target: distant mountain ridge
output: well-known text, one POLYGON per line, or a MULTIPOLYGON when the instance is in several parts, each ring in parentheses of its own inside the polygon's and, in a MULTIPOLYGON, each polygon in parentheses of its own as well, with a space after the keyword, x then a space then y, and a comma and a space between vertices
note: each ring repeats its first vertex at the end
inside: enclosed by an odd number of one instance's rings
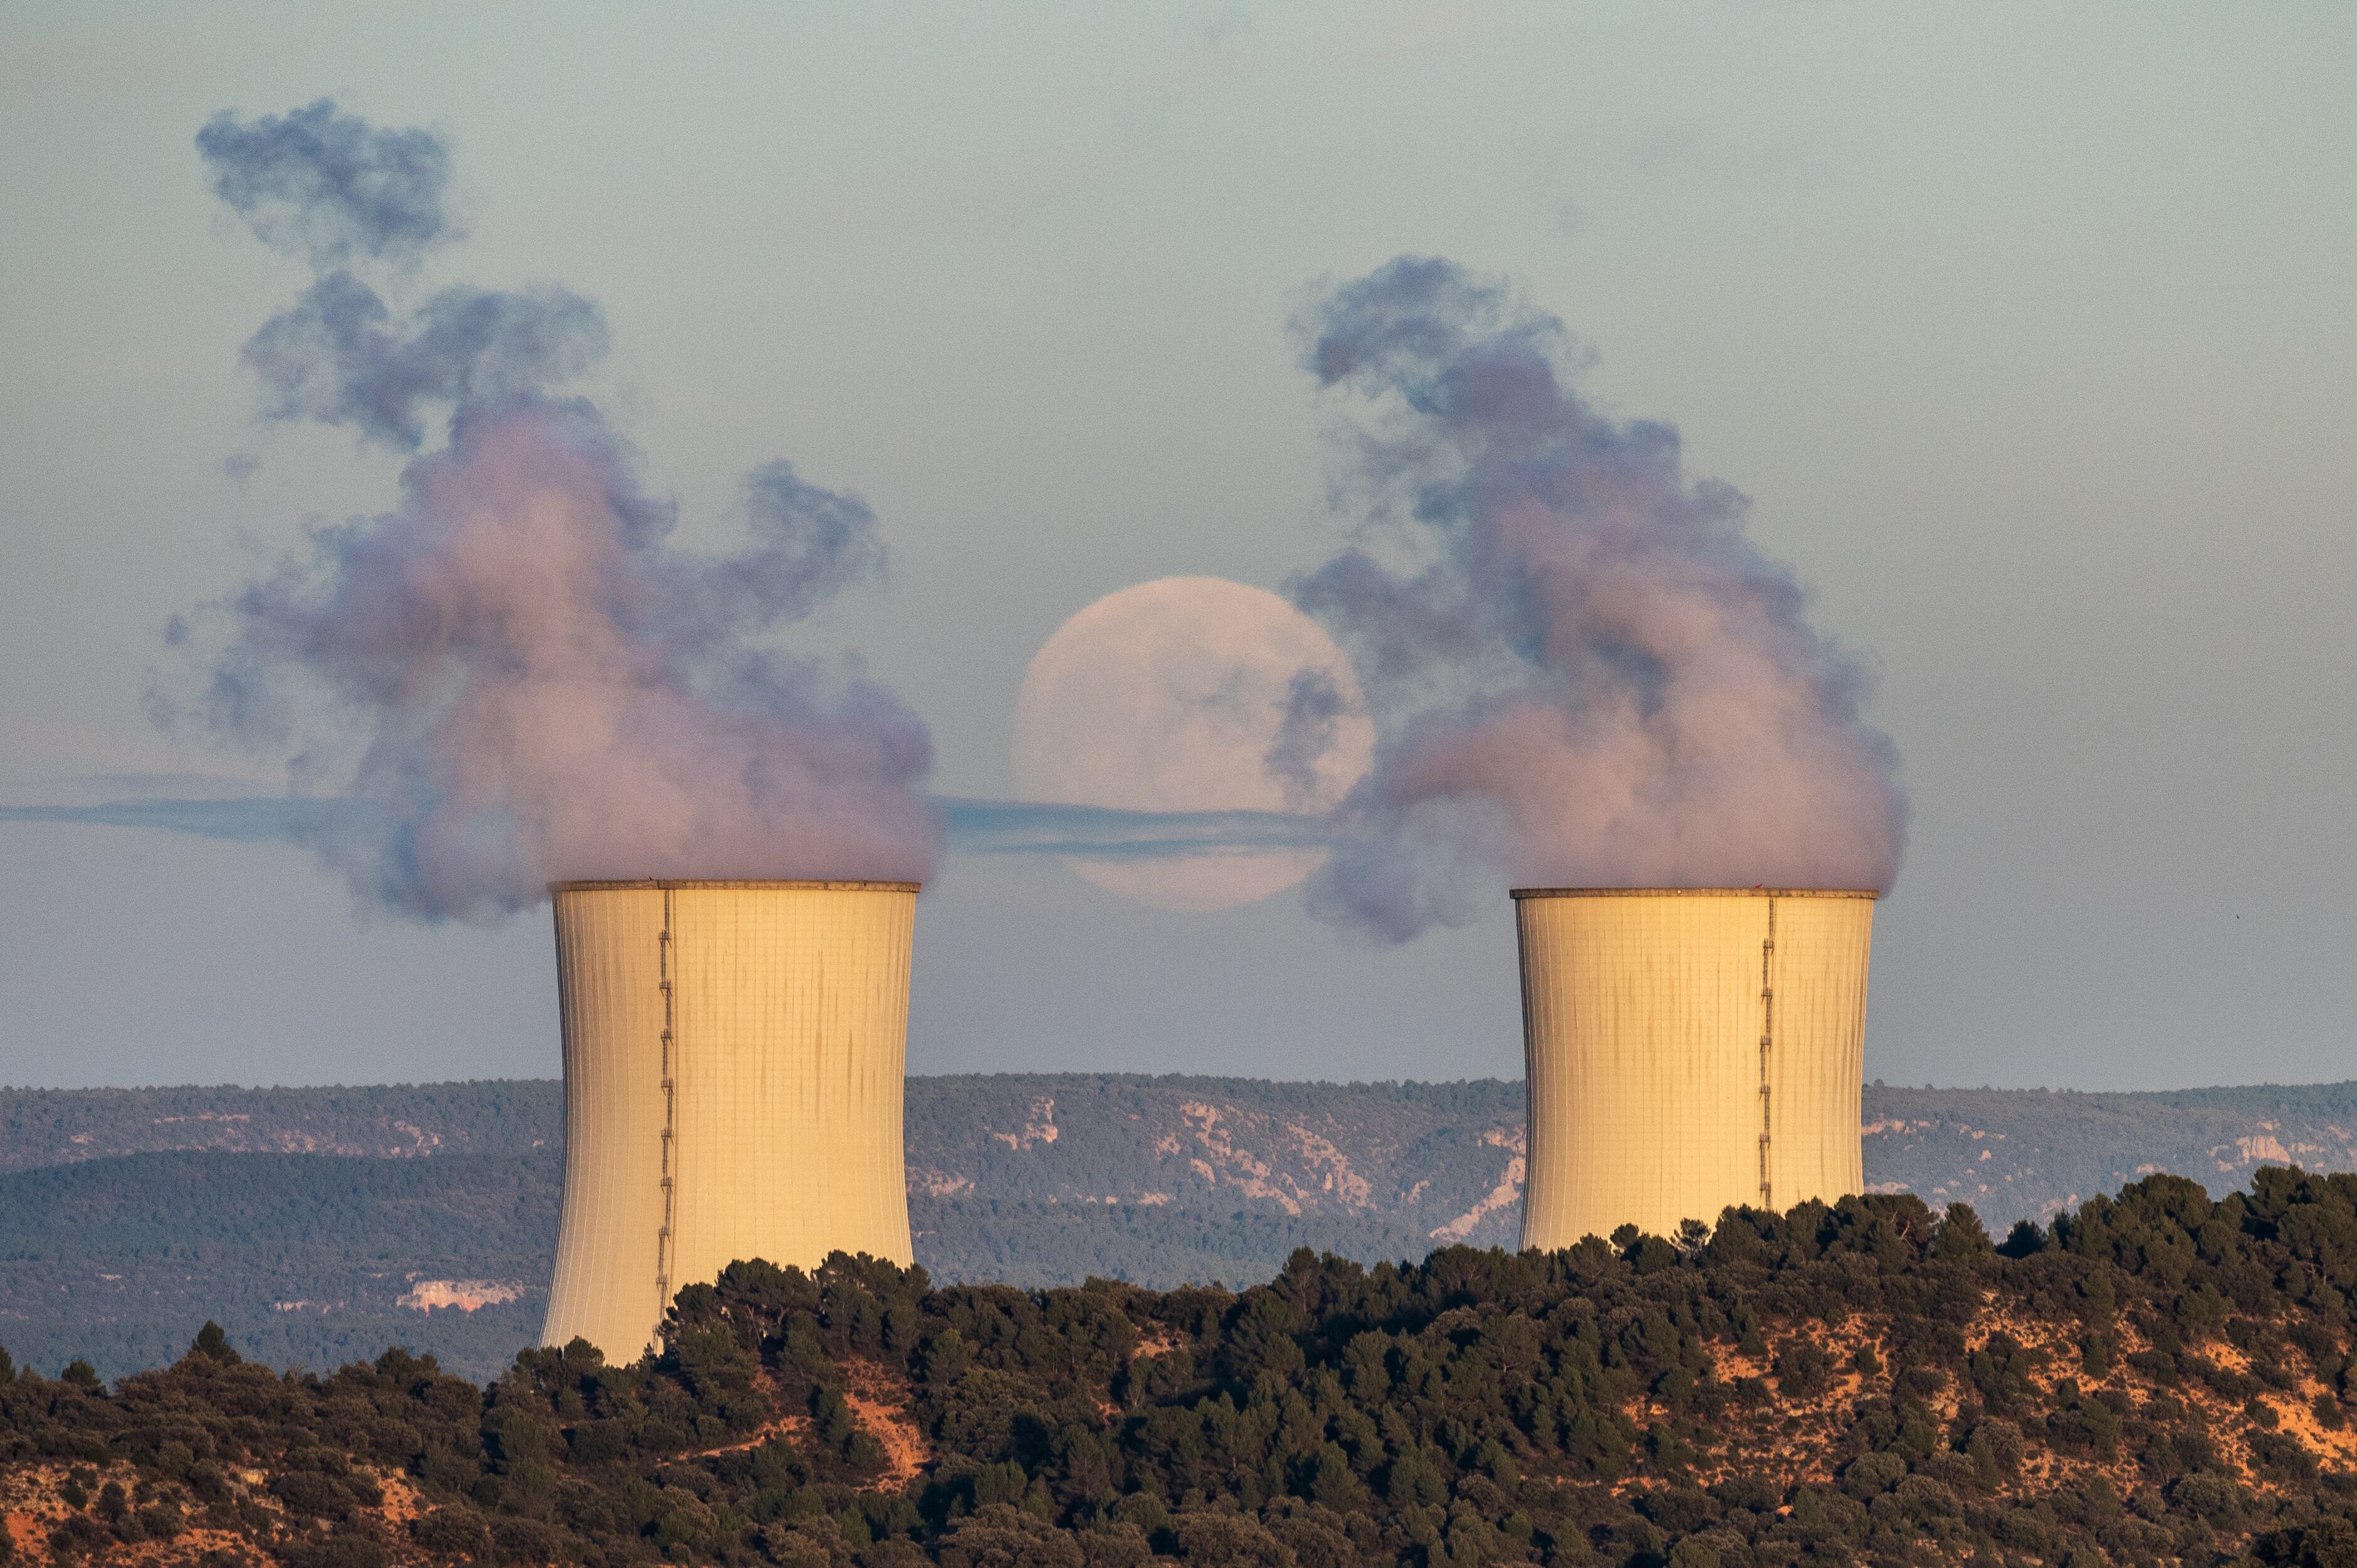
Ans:
POLYGON ((312 1088, 178 1087, 47 1090, 0 1088, 0 1173, 125 1155, 184 1151, 327 1155, 389 1158, 440 1154, 518 1155, 563 1144, 562 1085, 556 1079, 312 1088))
POLYGON ((2357 1081, 2302 1086, 2261 1085, 2139 1092, 2112 1092, 1890 1088, 1876 1082, 1863 1091, 1862 1127, 1866 1175, 1871 1191, 1913 1191, 1935 1205, 1967 1200, 1991 1225, 2047 1219, 2099 1193, 2111 1193, 2142 1176, 2164 1172, 2194 1179, 2214 1194, 2247 1187, 2253 1173, 2266 1165, 2298 1165, 2311 1171, 2357 1170, 2357 1081))
MULTIPOLYGON (((563 1142, 561 1085, 549 1080, 317 1089, 0 1090, 0 1343, 38 1366, 85 1354, 110 1376, 178 1353, 197 1322, 217 1317, 255 1358, 321 1365, 398 1340, 481 1376, 538 1330, 553 1251, 563 1142)), ((1446 1243, 1512 1247, 1518 1231, 1524 1170, 1524 1090, 1519 1082, 1318 1084, 1213 1078, 1013 1074, 909 1079, 906 1155, 918 1259, 937 1279, 1048 1285, 1113 1276, 1151 1286, 1266 1277, 1297 1246, 1367 1260, 1416 1258, 1446 1243)), ((2124 1094, 1867 1087, 1862 1117, 1868 1187, 1971 1203, 1997 1232, 2159 1170, 2193 1177, 2214 1193, 2244 1187, 2260 1164, 2297 1162, 2313 1170, 2357 1169, 2357 1083, 2124 1094)))
MULTIPOLYGON (((942 1200, 979 1194, 1027 1202, 1114 1197, 1154 1206, 1227 1187, 1248 1209, 1398 1216, 1400 1225, 1461 1226, 1450 1240, 1489 1233, 1519 1198, 1524 1090, 1518 1081, 1338 1084, 1171 1076, 1010 1074, 911 1078, 907 1106, 910 1193, 942 1200)), ((1989 1223, 2040 1217, 2157 1170, 2187 1176, 2220 1191, 2241 1187, 2265 1163, 2357 1170, 2357 1082, 2120 1092, 1905 1088, 1875 1083, 1863 1091, 1862 1131, 1868 1187, 1973 1203, 1989 1223)), ((276 1089, 189 1087, 58 1090, 0 1089, 0 1173, 133 1154, 201 1151, 401 1158, 444 1155, 519 1155, 563 1147, 562 1088, 556 1080, 495 1080, 441 1084, 276 1089)))

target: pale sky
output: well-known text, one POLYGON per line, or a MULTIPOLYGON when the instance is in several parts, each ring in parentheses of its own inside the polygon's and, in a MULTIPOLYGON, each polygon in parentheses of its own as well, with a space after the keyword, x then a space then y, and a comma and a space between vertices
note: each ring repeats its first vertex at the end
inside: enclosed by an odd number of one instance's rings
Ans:
MULTIPOLYGON (((2357 589, 2357 14, 2345 5, 1684 5, 128 6, 78 3, 0 10, 0 804, 277 789, 266 765, 166 741, 140 705, 167 617, 229 590, 320 520, 385 509, 399 465, 336 431, 262 428, 238 347, 306 282, 213 202, 190 138, 216 111, 274 114, 325 95, 380 125, 425 124, 449 141, 468 240, 425 263, 427 282, 562 283, 604 306, 615 347, 594 389, 700 542, 726 543, 737 481, 772 456, 876 508, 895 568, 806 629, 895 685, 932 727, 942 794, 1006 796, 1014 697, 1029 655, 1073 611, 1136 581, 1194 573, 1273 588, 1333 552, 1321 412, 1284 328, 1312 286, 1417 252, 1509 278, 1593 349, 1586 389, 1616 413, 1674 422, 1692 467, 1750 495, 1754 536, 1814 589, 1813 618, 1880 671, 1870 716, 1898 742, 1914 809, 1907 863, 1878 916, 1867 1072, 1897 1082, 2134 1088, 2344 1079, 2357 1071, 2352 589, 2357 589)), ((545 910, 487 930, 366 915, 300 851, 135 830, 0 822, 0 1082, 361 1082, 556 1073, 554 986, 545 910)), ((1129 905, 1045 861, 952 856, 920 906, 911 1069, 1197 1071, 1326 1079, 1517 1075, 1522 1062, 1511 911, 1381 951, 1344 944, 1292 895, 1212 916, 1129 905)))

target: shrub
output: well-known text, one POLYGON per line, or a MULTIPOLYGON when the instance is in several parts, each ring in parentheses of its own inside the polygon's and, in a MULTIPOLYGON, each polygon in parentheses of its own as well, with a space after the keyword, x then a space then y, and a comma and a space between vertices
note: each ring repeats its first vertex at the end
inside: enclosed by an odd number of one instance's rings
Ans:
POLYGON ((953 1527, 940 1548, 941 1568, 1085 1568, 1082 1549, 1071 1535, 1018 1509, 1004 1504, 985 1506, 953 1527))
POLYGON ((1865 1501, 1894 1487, 1908 1473, 1906 1461, 1895 1454, 1877 1453, 1864 1455, 1854 1461, 1843 1474, 1840 1485, 1844 1494, 1859 1501, 1865 1501))
POLYGON ((412 1537, 425 1552, 441 1561, 468 1560, 480 1562, 488 1556, 491 1544, 490 1533, 481 1516, 464 1505, 450 1505, 423 1512, 409 1525, 412 1537))
POLYGON ((1241 1515, 1209 1511, 1185 1511, 1177 1516, 1172 1526, 1183 1562, 1205 1568, 1297 1568, 1294 1552, 1254 1519, 1241 1515))

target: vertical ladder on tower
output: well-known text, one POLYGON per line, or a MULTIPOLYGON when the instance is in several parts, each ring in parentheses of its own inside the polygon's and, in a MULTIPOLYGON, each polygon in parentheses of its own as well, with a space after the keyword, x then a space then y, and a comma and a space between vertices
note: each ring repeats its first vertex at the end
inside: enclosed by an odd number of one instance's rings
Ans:
POLYGON ((660 1184, 662 1202, 662 1219, 658 1232, 655 1284, 658 1297, 654 1340, 661 1345, 664 1316, 670 1305, 674 1213, 674 1186, 673 1164, 675 1123, 674 1044, 675 1008, 672 960, 673 950, 673 891, 663 889, 662 924, 659 936, 659 982, 663 1002, 663 1023, 661 1034, 661 1087, 663 1098, 663 1122, 661 1134, 660 1184))
POLYGON ((1760 1044, 1759 1093, 1761 1126, 1759 1134, 1759 1180, 1761 1207, 1772 1212, 1774 1208, 1770 1174, 1771 1079, 1773 1039, 1774 1004, 1770 969, 1775 940, 1775 899, 1771 894, 1767 900, 1767 932, 1762 943, 1761 972, 1762 1029, 1760 1044))

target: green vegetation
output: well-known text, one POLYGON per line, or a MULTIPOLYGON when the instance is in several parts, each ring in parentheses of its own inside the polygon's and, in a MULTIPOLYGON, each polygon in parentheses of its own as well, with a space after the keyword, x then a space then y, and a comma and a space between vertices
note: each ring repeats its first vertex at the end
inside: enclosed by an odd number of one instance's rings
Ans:
MULTIPOLYGON (((398 1343, 468 1377, 493 1378, 539 1328, 554 1243, 561 1158, 561 1091, 553 1081, 355 1089, 0 1090, 0 1335, 25 1362, 51 1371, 80 1357, 111 1378, 172 1359, 193 1322, 217 1318, 253 1359, 319 1369, 398 1343), (470 1311, 402 1305, 422 1281, 487 1281, 517 1296, 470 1311)), ((1519 1219, 1520 1083, 1309 1085, 1186 1077, 996 1075, 910 1080, 907 1143, 918 1259, 936 1279, 1056 1286, 1104 1276, 1157 1287, 1268 1278, 1297 1247, 1371 1262, 1420 1257, 1440 1244, 1512 1245, 1519 1219)), ((2357 1084, 2110 1095, 1867 1087, 1866 1171, 1871 1185, 1973 1203, 1998 1230, 2165 1168, 2220 1189, 2247 1182, 2262 1158, 2327 1170, 2357 1165, 2357 1084)))
POLYGON ((2234 1563, 2328 1568, 2357 1558, 2351 1299, 2357 1291, 2357 1177, 2266 1169, 2249 1192, 2215 1204, 2190 1181, 2156 1176, 1994 1246, 1973 1212, 1891 1196, 1727 1216, 1671 1240, 1623 1234, 1550 1255, 1448 1248, 1408 1267, 1296 1254, 1272 1283, 1249 1290, 931 1286, 923 1273, 837 1256, 813 1278, 752 1262, 679 1295, 662 1356, 612 1369, 585 1345, 528 1352, 480 1391, 401 1350, 321 1378, 242 1363, 212 1329, 177 1365, 105 1388, 85 1369, 0 1380, 0 1486, 48 1487, 38 1512, 56 1549, 71 1555, 166 1536, 352 1568, 404 1561, 782 1563, 806 1565, 1129 1568, 1159 1554, 1205 1565, 1560 1563, 1681 1568, 1858 1562, 2234 1563))
POLYGON ((562 1157, 551 1151, 521 1158, 366 1159, 306 1155, 146 1154, 0 1176, 0 1335, 26 1363, 51 1369, 84 1359, 108 1377, 167 1362, 187 1344, 189 1323, 212 1317, 227 1325, 247 1354, 277 1365, 333 1366, 394 1343, 429 1342, 450 1364, 490 1377, 539 1332, 553 1256, 562 1157), (512 1300, 473 1311, 419 1311, 398 1305, 422 1280, 533 1282, 512 1300))

